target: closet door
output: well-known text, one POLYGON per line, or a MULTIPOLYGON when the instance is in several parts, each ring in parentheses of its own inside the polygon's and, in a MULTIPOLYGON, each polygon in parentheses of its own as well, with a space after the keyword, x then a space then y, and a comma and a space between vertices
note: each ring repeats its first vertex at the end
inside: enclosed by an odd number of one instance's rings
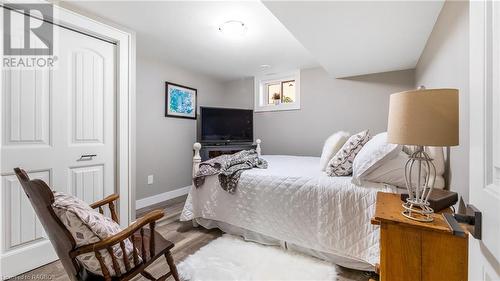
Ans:
POLYGON ((59 35, 57 42, 57 61, 53 68, 25 69, 3 69, 2 103, 3 107, 1 176, 2 186, 0 193, 3 220, 1 262, 3 276, 13 276, 27 271, 57 259, 56 255, 14 173, 13 168, 20 167, 26 170, 32 178, 39 178, 45 181, 55 190, 75 195, 87 202, 93 202, 117 191, 115 187, 116 132, 115 127, 116 106, 115 87, 115 45, 62 27, 54 26, 54 33, 59 35))

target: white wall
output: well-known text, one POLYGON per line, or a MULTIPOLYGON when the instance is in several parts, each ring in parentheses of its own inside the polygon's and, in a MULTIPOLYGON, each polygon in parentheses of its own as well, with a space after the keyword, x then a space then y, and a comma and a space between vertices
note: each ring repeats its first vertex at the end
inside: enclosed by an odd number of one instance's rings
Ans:
POLYGON ((469 2, 465 1, 446 1, 420 59, 416 68, 416 72, 415 86, 424 85, 428 88, 459 88, 460 97, 460 136, 460 146, 451 148, 451 181, 450 186, 452 190, 459 192, 466 202, 468 201, 469 165, 469 92, 468 94, 469 85, 469 2))
MULTIPOLYGON (((375 134, 386 130, 389 101, 389 94, 414 88, 414 70, 409 70, 392 72, 354 77, 347 79, 336 79, 332 77, 322 68, 313 68, 301 70, 301 109, 292 111, 260 112, 254 114, 255 138, 262 139, 263 154, 278 154, 319 156, 325 139, 334 132, 341 130, 346 130, 355 133, 364 129, 368 129, 375 134)), ((232 92, 254 97, 254 86, 253 79, 246 79, 232 83, 230 87, 232 92)), ((249 101, 249 107, 253 106, 253 101, 249 101)))
POLYGON ((171 82, 192 87, 198 89, 198 105, 217 106, 223 105, 232 106, 232 102, 225 98, 223 83, 208 76, 187 70, 155 60, 138 57, 137 62, 137 146, 136 200, 191 185, 192 157, 192 146, 196 139, 196 121, 188 119, 170 118, 164 116, 165 106, 165 81, 171 82), (154 185, 147 185, 147 175, 154 175, 154 185))

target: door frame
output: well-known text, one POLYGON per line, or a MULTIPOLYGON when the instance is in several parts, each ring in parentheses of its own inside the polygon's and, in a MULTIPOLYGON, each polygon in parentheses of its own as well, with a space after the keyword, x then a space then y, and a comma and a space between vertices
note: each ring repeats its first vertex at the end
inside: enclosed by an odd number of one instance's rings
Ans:
MULTIPOLYGON (((135 104, 135 94, 136 40, 135 32, 119 27, 115 27, 56 5, 54 5, 54 18, 50 21, 61 26, 115 43, 116 47, 116 127, 116 186, 120 196, 119 207, 119 215, 120 223, 123 227, 128 226, 135 217, 135 123, 136 119, 135 104)), ((3 214, 0 214, 0 277, 17 275, 30 270, 37 264, 38 266, 53 261, 54 257, 47 253, 31 257, 32 262, 20 261, 15 254, 16 250, 5 253, 3 242, 5 229, 4 224, 3 214)), ((0 30, 3 30, 3 6, 0 5, 2 12, 0 12, 0 30)), ((0 98, 0 123, 3 123, 3 106, 0 98)), ((0 36, 0 54, 3 54, 3 36, 0 36)), ((0 203, 3 199, 2 181, 0 181, 0 203)), ((3 89, 3 76, 0 74, 0 89, 3 89)), ((0 129, 0 140, 3 133, 0 129)), ((25 246, 32 248, 34 244, 25 246)), ((44 244, 44 248, 49 245, 44 244)), ((0 149, 0 158, 2 157, 0 149)))

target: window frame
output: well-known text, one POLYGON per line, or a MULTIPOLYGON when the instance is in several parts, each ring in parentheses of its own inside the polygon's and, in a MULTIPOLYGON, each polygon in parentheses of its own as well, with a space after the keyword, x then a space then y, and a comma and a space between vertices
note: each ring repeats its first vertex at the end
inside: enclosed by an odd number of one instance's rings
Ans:
POLYGON ((254 77, 255 81, 254 104, 254 112, 282 111, 291 110, 300 110, 300 71, 298 70, 292 72, 275 74, 258 76, 254 77), (283 103, 283 83, 291 81, 295 81, 295 101, 291 103, 283 103), (269 95, 267 85, 272 84, 277 84, 280 83, 281 93, 281 102, 277 105, 268 103, 269 99, 269 95))

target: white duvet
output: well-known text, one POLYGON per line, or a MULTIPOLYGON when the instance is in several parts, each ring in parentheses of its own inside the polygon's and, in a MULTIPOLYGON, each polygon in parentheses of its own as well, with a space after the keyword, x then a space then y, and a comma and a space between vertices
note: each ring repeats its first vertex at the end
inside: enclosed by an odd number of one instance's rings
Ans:
MULTIPOLYGON (((372 266, 379 261, 379 231, 377 226, 371 225, 370 220, 375 212, 375 200, 377 191, 395 192, 396 188, 387 185, 373 183, 357 186, 351 183, 351 177, 328 177, 319 169, 319 157, 281 156, 263 156, 268 162, 268 169, 254 169, 246 171, 242 174, 236 192, 230 195, 220 187, 216 176, 207 177, 205 184, 198 188, 192 188, 181 215, 183 221, 199 218, 217 221, 241 228, 308 249, 332 255, 372 266)), ((368 269, 361 266, 353 266, 359 269, 368 269)))

